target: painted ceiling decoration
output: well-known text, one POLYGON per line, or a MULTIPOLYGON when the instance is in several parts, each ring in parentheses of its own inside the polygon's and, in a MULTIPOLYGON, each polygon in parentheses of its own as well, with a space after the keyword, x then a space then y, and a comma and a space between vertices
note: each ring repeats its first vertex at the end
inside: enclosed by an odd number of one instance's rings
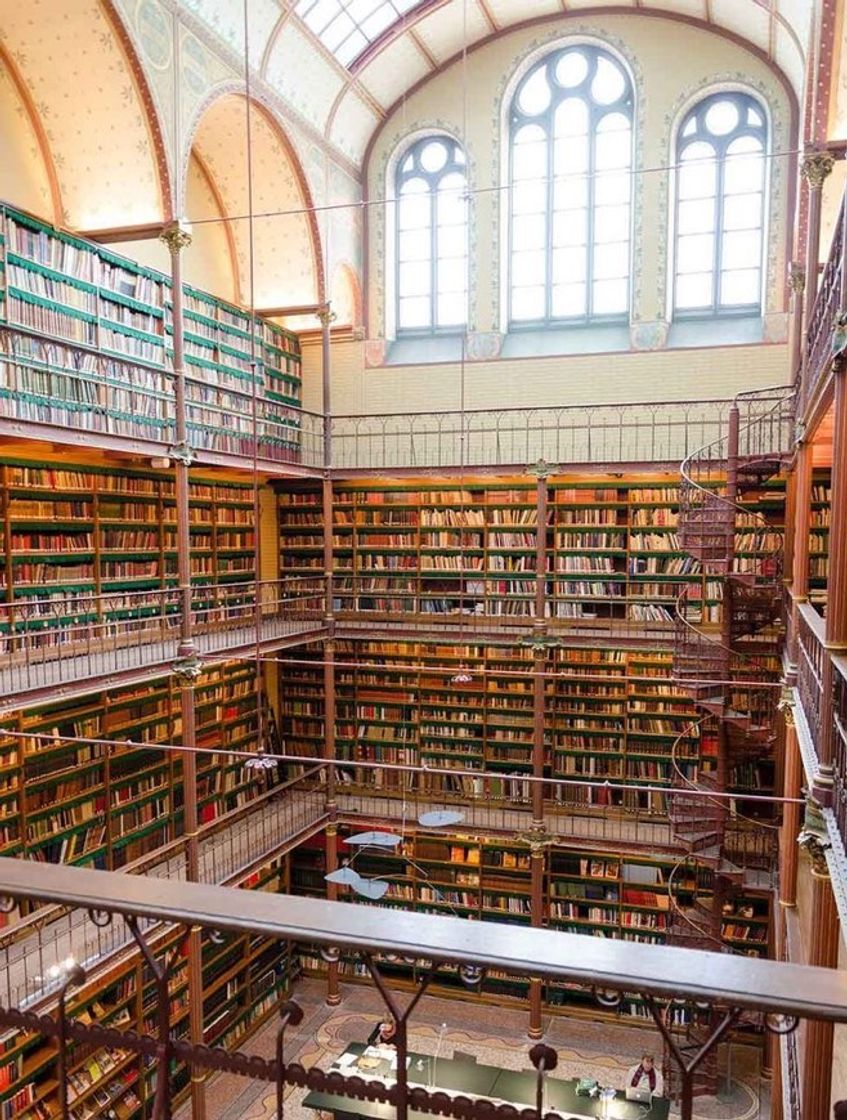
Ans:
POLYGON ((275 120, 256 102, 251 107, 253 187, 253 260, 250 256, 251 229, 246 217, 249 212, 246 137, 246 102, 241 94, 225 94, 207 108, 194 135, 193 150, 201 163, 225 214, 236 217, 230 222, 238 283, 242 300, 261 309, 317 302, 321 291, 319 245, 301 171, 275 120))
MULTIPOLYGON (((572 15, 582 17, 599 8, 608 11, 610 6, 594 0, 248 0, 251 58, 267 84, 328 139, 339 154, 358 164, 371 138, 390 110, 411 88, 459 56, 466 45, 470 49, 497 34, 532 21, 572 15)), ((801 100, 812 0, 614 0, 614 10, 696 21, 747 43, 782 71, 801 100)), ((243 26, 234 16, 235 0, 180 0, 183 6, 235 49, 243 50, 243 26)))
POLYGON ((28 99, 53 183, 55 219, 76 228, 87 230, 160 221, 168 211, 168 177, 163 143, 147 92, 146 82, 119 25, 110 18, 110 9, 98 0, 79 0, 57 7, 55 0, 0 0, 0 51, 28 99))

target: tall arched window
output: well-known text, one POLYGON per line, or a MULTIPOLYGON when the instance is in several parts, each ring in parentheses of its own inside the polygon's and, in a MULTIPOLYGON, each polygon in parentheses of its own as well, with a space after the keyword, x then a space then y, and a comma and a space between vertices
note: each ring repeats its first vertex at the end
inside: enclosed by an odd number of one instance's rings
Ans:
POLYGON ((761 310, 766 158, 768 135, 766 114, 761 104, 744 92, 709 94, 685 115, 677 135, 676 154, 677 172, 674 306, 677 316, 757 313, 761 310))
POLYGON ((465 325, 467 317, 467 277, 468 273, 466 171, 464 152, 460 145, 448 136, 427 136, 417 141, 398 162, 395 186, 397 202, 397 332, 432 333, 459 329, 465 325))
POLYGON ((629 305, 633 91, 629 75, 613 55, 599 47, 576 43, 547 55, 520 81, 510 109, 510 297, 510 322, 520 324, 600 320, 626 317, 629 305))

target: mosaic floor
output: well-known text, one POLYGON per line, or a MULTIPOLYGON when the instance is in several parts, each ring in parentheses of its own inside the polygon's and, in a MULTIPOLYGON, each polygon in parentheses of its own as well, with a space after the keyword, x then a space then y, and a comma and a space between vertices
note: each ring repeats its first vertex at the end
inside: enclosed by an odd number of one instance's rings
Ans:
MULTIPOLYGON (((410 1034, 410 1049, 423 1054, 435 1054, 442 1025, 446 1023, 440 1053, 449 1058, 455 1048, 474 1055, 482 1063, 510 1069, 530 1069, 524 1016, 512 1010, 425 997, 416 1010, 410 1034)), ((323 1001, 324 986, 312 980, 298 984, 294 996, 304 1009, 304 1020, 287 1038, 286 1055, 298 1058, 305 1066, 326 1068, 350 1041, 364 1041, 381 1015, 381 1003, 375 992, 355 985, 345 987, 342 1005, 329 1009, 323 1001)), ((620 1082, 624 1073, 646 1049, 661 1054, 658 1036, 647 1029, 554 1018, 546 1022, 545 1040, 557 1050, 560 1059, 555 1076, 565 1078, 588 1074, 608 1083, 620 1082)), ((695 1113, 698 1120, 765 1120, 769 1115, 769 1082, 759 1080, 758 1054, 753 1047, 733 1045, 729 1059, 732 1067, 727 1078, 727 1047, 721 1048, 721 1091, 718 1097, 698 1100, 695 1113)), ((270 1087, 225 1074, 211 1081, 207 1089, 208 1120, 274 1120, 276 1098, 270 1087)), ((285 1120, 317 1120, 315 1113, 301 1106, 305 1090, 291 1089, 285 1100, 285 1120)), ((248 1052, 270 1058, 274 1048, 276 1027, 273 1023, 258 1033, 244 1049, 248 1052)), ((187 1120, 191 1112, 183 1107, 177 1120, 187 1120)))

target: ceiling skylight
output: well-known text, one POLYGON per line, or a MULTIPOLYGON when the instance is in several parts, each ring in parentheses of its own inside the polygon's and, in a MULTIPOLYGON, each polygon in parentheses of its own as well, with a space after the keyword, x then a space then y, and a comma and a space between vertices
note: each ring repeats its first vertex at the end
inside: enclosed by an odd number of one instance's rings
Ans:
POLYGON ((388 28, 416 5, 420 0, 299 0, 296 9, 297 14, 343 66, 348 66, 374 41, 388 28))

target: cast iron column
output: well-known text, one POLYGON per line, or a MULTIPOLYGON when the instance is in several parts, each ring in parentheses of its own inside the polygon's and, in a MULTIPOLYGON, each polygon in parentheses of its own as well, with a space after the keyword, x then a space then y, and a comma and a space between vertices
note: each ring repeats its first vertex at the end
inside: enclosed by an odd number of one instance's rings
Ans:
MULTIPOLYGON (((180 684, 181 744, 187 748, 182 759, 184 832, 188 881, 199 882, 199 858, 194 685, 201 672, 193 634, 189 505, 190 466, 194 455, 188 439, 184 358, 184 327, 181 252, 191 244, 191 232, 184 223, 176 222, 164 229, 161 237, 167 246, 171 257, 174 402, 175 408, 175 442, 169 453, 175 464, 175 487, 178 576, 180 603, 180 639, 174 672, 180 684)), ((193 926, 189 932, 188 953, 188 980, 190 1036, 193 1045, 203 1044, 203 998, 201 930, 193 926)), ((205 1075, 193 1068, 191 1079, 192 1117, 196 1120, 206 1120, 205 1075)))
MULTIPOLYGON (((336 797, 335 769, 332 764, 335 758, 335 726, 336 718, 335 669, 335 641, 329 638, 324 644, 324 679, 325 709, 324 724, 325 745, 324 758, 329 764, 326 773, 326 793, 329 822, 326 828, 326 873, 332 873, 338 866, 337 806, 336 797)), ((339 962, 332 960, 327 965, 327 1004, 332 1006, 340 1003, 341 999, 339 987, 339 962)), ((335 883, 327 882, 327 899, 336 901, 339 889, 335 883)))
POLYGON ((804 155, 801 164, 801 172, 809 186, 808 196, 809 200, 805 268, 805 310, 803 335, 806 336, 810 317, 813 310, 818 289, 818 275, 820 248, 822 187, 826 179, 831 172, 835 161, 833 155, 827 151, 814 151, 804 155))

